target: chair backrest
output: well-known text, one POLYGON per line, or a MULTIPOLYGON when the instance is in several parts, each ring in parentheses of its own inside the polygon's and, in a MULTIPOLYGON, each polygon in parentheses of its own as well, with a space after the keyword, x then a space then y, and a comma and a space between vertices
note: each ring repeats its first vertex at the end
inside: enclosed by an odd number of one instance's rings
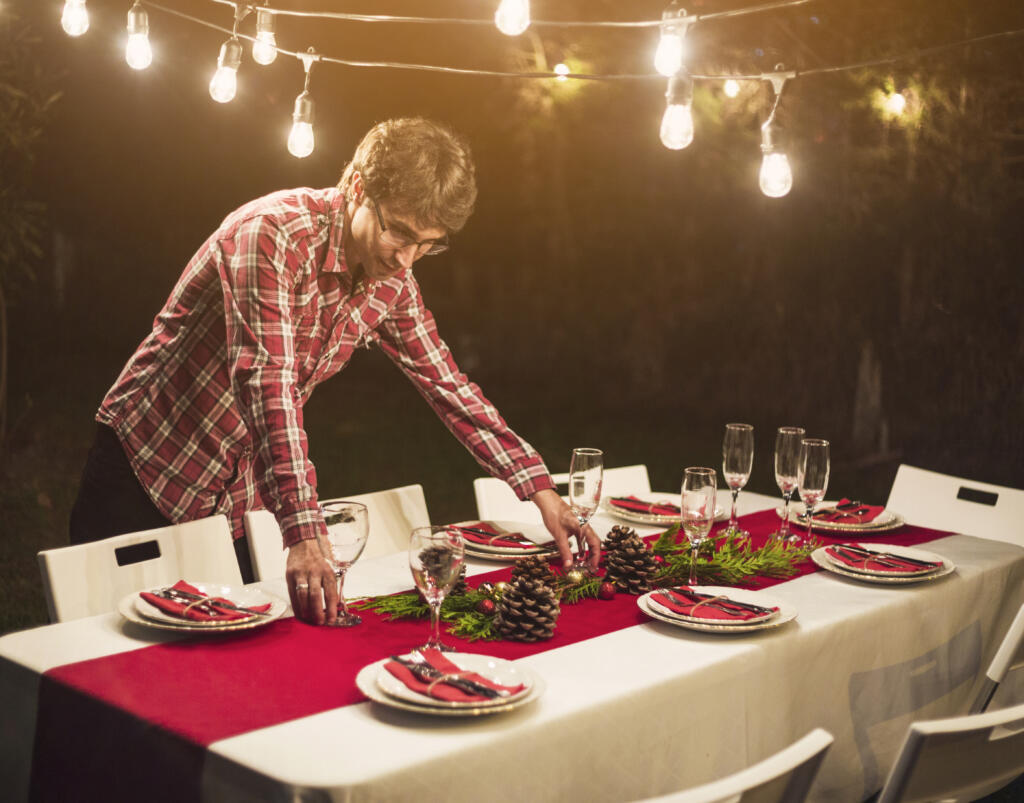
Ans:
MULTIPOLYGON (((322 503, 341 500, 361 502, 368 507, 370 536, 361 558, 375 557, 407 550, 411 531, 414 527, 430 525, 429 517, 422 485, 415 484, 381 491, 322 500, 322 503)), ((275 517, 266 510, 248 511, 243 518, 255 576, 259 580, 283 577, 285 573, 287 554, 282 545, 282 535, 275 517)))
POLYGON ((985 674, 982 687, 970 709, 970 713, 975 714, 986 710, 1000 684, 1002 683, 1010 671, 1024 669, 1024 604, 1017 613, 985 674))
POLYGON ((930 801, 971 801, 1000 789, 1024 772, 1024 704, 1016 706, 962 717, 918 722, 911 725, 887 781, 876 803, 912 803, 930 801))
MULTIPOLYGON (((491 477, 474 479, 474 491, 479 519, 504 520, 528 523, 543 523, 539 510, 530 502, 521 502, 505 481, 491 477)), ((648 493, 651 489, 646 465, 639 464, 605 469, 602 488, 602 496, 635 493, 648 493)), ((558 491, 564 494, 569 478, 568 472, 552 475, 558 491)))
POLYGON ((904 464, 899 467, 885 507, 901 514, 912 524, 955 531, 1008 542, 1024 546, 1024 490, 983 483, 926 470, 904 464))
POLYGON ((115 610, 119 601, 131 592, 183 580, 241 586, 242 580, 234 549, 229 524, 224 515, 207 518, 145 531, 120 535, 94 542, 39 551, 38 558, 50 619, 56 622, 91 616, 115 610))
POLYGON ((646 803, 758 803, 799 803, 805 799, 816 776, 826 753, 833 741, 832 735, 819 727, 796 742, 764 760, 732 775, 695 788, 651 799, 646 803))

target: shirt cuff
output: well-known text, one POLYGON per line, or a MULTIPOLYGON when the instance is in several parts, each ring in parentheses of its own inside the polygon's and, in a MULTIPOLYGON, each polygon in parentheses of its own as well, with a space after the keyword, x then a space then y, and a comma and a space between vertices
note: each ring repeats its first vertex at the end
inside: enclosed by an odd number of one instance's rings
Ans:
POLYGON ((283 546, 287 548, 301 541, 314 539, 321 535, 326 536, 326 526, 317 506, 312 507, 306 507, 287 513, 283 510, 279 522, 283 537, 283 546))
POLYGON ((538 491, 557 488, 541 458, 539 456, 515 465, 512 471, 502 478, 506 481, 521 501, 529 501, 530 497, 538 491))

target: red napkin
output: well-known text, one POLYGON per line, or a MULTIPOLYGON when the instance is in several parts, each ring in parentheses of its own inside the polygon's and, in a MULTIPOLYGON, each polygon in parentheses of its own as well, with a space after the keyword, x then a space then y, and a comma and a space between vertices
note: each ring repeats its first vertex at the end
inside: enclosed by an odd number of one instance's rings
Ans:
POLYGON ((826 553, 837 562, 855 569, 877 572, 883 572, 897 574, 917 573, 941 568, 944 563, 926 562, 922 565, 904 560, 897 556, 890 553, 882 553, 874 558, 863 557, 851 551, 843 551, 843 544, 837 544, 825 548, 826 553), (884 555, 884 563, 880 559, 884 555))
MULTIPOLYGON (((654 593, 653 598, 658 604, 676 613, 696 618, 720 620, 741 621, 763 617, 763 614, 732 606, 731 601, 726 597, 718 598, 712 606, 709 599, 702 599, 694 595, 690 588, 684 586, 676 588, 662 590, 654 593), (732 608, 728 612, 717 606, 732 608)), ((779 608, 772 606, 770 610, 777 612, 779 608)))
MULTIPOLYGON (((208 598, 210 605, 218 613, 214 614, 208 613, 205 604, 202 611, 198 606, 191 607, 186 603, 165 599, 143 590, 139 595, 144 600, 169 615, 196 621, 230 621, 250 618, 252 614, 221 606, 216 603, 220 602, 235 605, 232 601, 224 598, 208 598)), ((176 590, 192 594, 201 594, 200 591, 181 579, 171 587, 176 590)), ((271 607, 270 603, 258 606, 248 606, 254 611, 264 612, 271 607)))
POLYGON ((885 510, 885 506, 859 505, 845 507, 841 510, 837 509, 845 505, 850 505, 850 500, 843 498, 833 507, 823 509, 814 513, 813 518, 818 521, 841 523, 867 523, 872 521, 885 510))
MULTIPOLYGON (((475 702, 488 701, 492 698, 468 692, 444 682, 429 683, 419 680, 408 668, 391 659, 383 665, 386 669, 413 691, 449 702, 475 702)), ((525 689, 525 685, 507 686, 496 683, 474 672, 463 671, 438 650, 425 648, 418 651, 434 669, 447 674, 456 674, 460 677, 494 689, 507 691, 512 695, 517 694, 525 689)))
POLYGON ((490 524, 486 522, 481 522, 463 526, 453 525, 467 542, 490 546, 529 549, 537 547, 538 545, 524 538, 521 533, 500 533, 490 524), (494 535, 489 536, 467 531, 464 526, 477 530, 483 530, 494 535))
POLYGON ((681 514, 681 510, 678 506, 668 503, 652 503, 646 502, 633 495, 625 497, 612 497, 609 501, 613 506, 633 512, 656 515, 677 516, 681 514))

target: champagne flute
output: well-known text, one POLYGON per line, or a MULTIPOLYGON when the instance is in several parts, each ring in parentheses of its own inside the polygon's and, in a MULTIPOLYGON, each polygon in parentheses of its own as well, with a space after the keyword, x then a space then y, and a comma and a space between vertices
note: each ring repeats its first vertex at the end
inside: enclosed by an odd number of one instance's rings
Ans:
POLYGON ((577 448, 573 450, 570 467, 568 487, 570 507, 579 524, 578 547, 574 563, 572 568, 589 573, 589 568, 586 563, 587 552, 585 540, 582 533, 583 529, 595 513, 600 503, 603 478, 603 451, 592 448, 577 448))
POLYGON ((697 581, 695 567, 699 546, 707 537, 715 518, 717 474, 714 469, 702 467, 687 467, 684 472, 681 490, 681 525, 691 545, 691 554, 689 584, 694 587, 697 581))
POLYGON ((330 549, 328 558, 338 582, 339 608, 335 621, 326 623, 331 626, 344 627, 356 626, 362 622, 361 617, 349 611, 343 591, 343 586, 346 573, 349 568, 360 556, 366 544, 369 532, 368 511, 365 505, 357 502, 341 501, 332 501, 322 504, 321 510, 327 529, 327 538, 330 549))
POLYGON ((740 490, 747 484, 752 468, 754 448, 753 425, 738 423, 727 424, 723 444, 723 474, 732 495, 732 504, 728 530, 749 538, 749 533, 739 528, 737 512, 737 500, 740 490))
POLYGON ((806 506, 807 526, 805 544, 811 544, 814 508, 823 499, 828 486, 830 470, 830 446, 828 440, 804 438, 801 443, 799 469, 797 478, 800 497, 806 506))
POLYGON ((458 577, 464 561, 464 540, 456 528, 442 526, 428 526, 412 529, 409 551, 409 563, 415 584, 430 607, 431 617, 430 639, 420 649, 435 649, 445 651, 455 651, 454 647, 441 643, 439 622, 441 604, 458 577))
POLYGON ((806 433, 803 428, 785 426, 777 430, 774 461, 775 479, 784 499, 782 522, 776 537, 780 541, 799 540, 799 536, 790 533, 788 511, 791 498, 798 485, 801 443, 806 433))

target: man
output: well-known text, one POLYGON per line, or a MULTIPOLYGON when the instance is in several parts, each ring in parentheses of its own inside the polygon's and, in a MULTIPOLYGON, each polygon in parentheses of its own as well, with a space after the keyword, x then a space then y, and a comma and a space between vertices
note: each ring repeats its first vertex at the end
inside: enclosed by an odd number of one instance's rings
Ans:
POLYGON ((72 544, 221 513, 230 517, 243 578, 252 579, 242 525, 244 511, 265 506, 278 519, 288 551, 286 577, 293 608, 299 617, 318 624, 334 619, 338 603, 335 578, 322 550, 326 531, 318 508, 315 470, 309 459, 302 407, 316 385, 344 368, 356 347, 377 344, 409 378, 448 427, 488 472, 507 481, 521 499, 531 499, 538 507, 566 565, 570 562, 569 536, 588 543, 595 569, 601 544, 589 526, 582 529, 557 492, 539 454, 511 430, 477 386, 459 371, 423 302, 411 269, 417 259, 447 250, 449 233, 460 231, 471 213, 477 192, 469 148, 451 130, 418 117, 381 122, 363 138, 336 189, 279 191, 233 211, 190 261, 154 325, 105 398, 96 416, 99 427, 71 518, 72 544))

